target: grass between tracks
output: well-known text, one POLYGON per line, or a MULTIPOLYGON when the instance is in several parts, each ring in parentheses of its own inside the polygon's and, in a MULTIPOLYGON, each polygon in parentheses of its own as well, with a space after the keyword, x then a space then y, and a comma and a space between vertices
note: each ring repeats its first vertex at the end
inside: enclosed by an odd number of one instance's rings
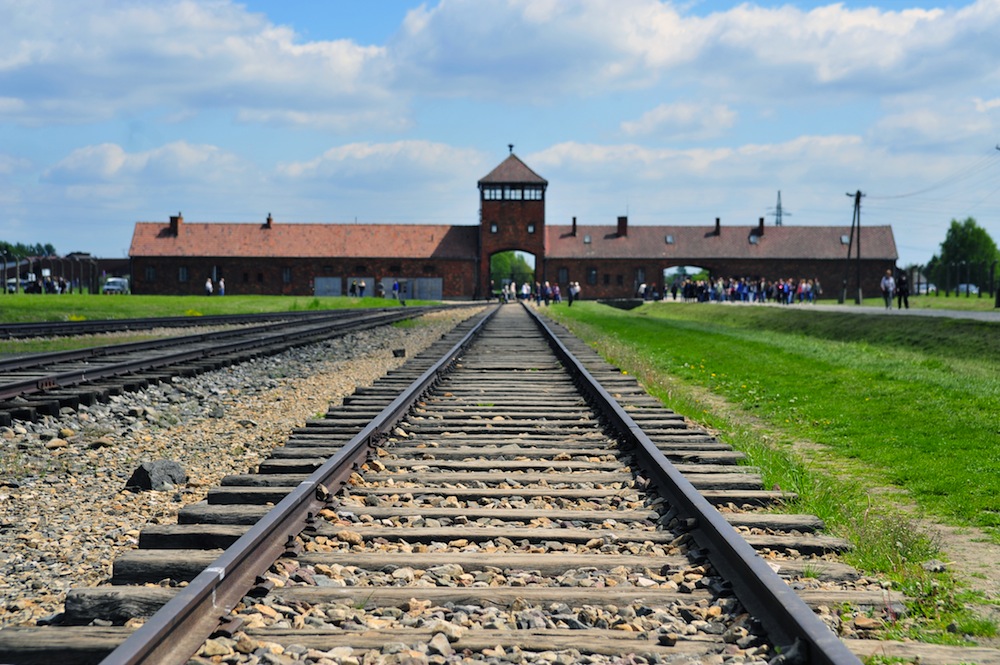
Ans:
MULTIPOLYGON (((111 319, 198 316, 353 308, 397 307, 401 304, 394 299, 378 298, 267 296, 148 296, 134 295, 122 296, 75 294, 0 294, 0 323, 100 320, 111 319)), ((100 344, 139 341, 161 335, 138 332, 117 334, 112 342, 93 336, 84 336, 71 338, 0 341, 0 354, 43 352, 79 348, 100 344)), ((424 301, 406 301, 411 305, 427 304, 424 301)))
POLYGON ((884 574, 915 600, 909 619, 889 625, 886 635, 963 644, 962 635, 993 636, 997 628, 962 607, 983 599, 957 585, 952 576, 927 572, 920 564, 938 555, 936 540, 915 524, 917 515, 984 529, 995 542, 1000 542, 1000 433, 997 418, 1000 388, 1000 325, 963 320, 824 312, 798 306, 786 308, 667 303, 647 304, 628 312, 585 301, 574 306, 556 305, 546 310, 596 347, 609 361, 636 377, 671 408, 720 433, 720 437, 747 453, 751 464, 762 467, 766 484, 800 494, 797 509, 822 516, 831 532, 851 540, 855 549, 847 558, 861 569, 884 574))

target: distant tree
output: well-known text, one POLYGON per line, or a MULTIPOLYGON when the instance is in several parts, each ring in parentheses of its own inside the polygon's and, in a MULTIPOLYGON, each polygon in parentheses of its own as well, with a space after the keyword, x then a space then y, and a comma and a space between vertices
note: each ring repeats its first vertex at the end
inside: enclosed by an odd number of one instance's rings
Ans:
POLYGON ((500 287, 505 281, 513 279, 519 284, 533 279, 534 270, 521 252, 507 251, 495 254, 491 257, 490 274, 496 288, 500 287))
POLYGON ((940 253, 933 256, 927 267, 928 277, 939 285, 953 286, 971 275, 970 280, 975 278, 980 267, 984 266, 987 271, 992 263, 1000 260, 1000 252, 995 241, 991 238, 987 231, 978 225, 974 218, 970 217, 962 222, 953 219, 945 238, 940 247, 940 253), (964 263, 967 271, 961 275, 955 274, 949 282, 949 270, 964 263))

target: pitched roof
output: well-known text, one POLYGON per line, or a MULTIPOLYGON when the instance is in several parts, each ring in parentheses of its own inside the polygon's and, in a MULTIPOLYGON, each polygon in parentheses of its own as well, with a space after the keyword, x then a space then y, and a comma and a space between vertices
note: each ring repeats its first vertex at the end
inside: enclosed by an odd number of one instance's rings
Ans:
POLYGON ((525 184, 548 185, 547 181, 536 173, 526 165, 512 152, 508 157, 478 182, 479 185, 488 184, 525 184))
POLYGON ((137 222, 129 252, 130 257, 253 257, 296 258, 319 257, 470 259, 478 254, 478 226, 379 224, 283 224, 276 222, 269 226, 246 223, 201 223, 181 222, 177 235, 171 233, 169 223, 137 222))
MULTIPOLYGON (((572 236, 572 227, 547 225, 546 259, 634 259, 638 258, 700 260, 721 259, 748 259, 769 260, 792 259, 846 259, 848 246, 842 242, 842 237, 851 235, 851 227, 809 226, 768 226, 754 244, 749 238, 758 232, 759 226, 721 226, 719 235, 715 235, 715 226, 628 226, 626 236, 618 237, 617 226, 578 226, 576 235, 572 236), (590 243, 585 242, 585 236, 589 236, 590 243), (666 241, 669 235, 673 242, 666 241)), ((861 229, 861 257, 867 259, 896 260, 898 257, 891 226, 868 226, 861 229)))

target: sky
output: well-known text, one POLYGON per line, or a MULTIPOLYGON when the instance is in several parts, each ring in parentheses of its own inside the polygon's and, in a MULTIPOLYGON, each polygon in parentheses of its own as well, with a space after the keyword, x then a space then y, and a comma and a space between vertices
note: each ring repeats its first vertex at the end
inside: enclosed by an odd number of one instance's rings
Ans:
POLYGON ((262 222, 270 212, 276 223, 373 223, 478 224, 478 181, 513 152, 549 183, 546 198, 547 224, 612 224, 626 214, 630 225, 737 225, 774 224, 780 191, 783 225, 852 225, 855 192, 862 192, 860 225, 892 225, 901 266, 926 263, 939 250, 951 221, 971 217, 1000 242, 1000 0, 947 4, 930 1, 743 3, 644 0, 230 1, 0 0, 0 241, 53 245, 61 255, 80 250, 104 258, 125 257, 136 221, 164 222, 180 212, 188 222, 262 222))

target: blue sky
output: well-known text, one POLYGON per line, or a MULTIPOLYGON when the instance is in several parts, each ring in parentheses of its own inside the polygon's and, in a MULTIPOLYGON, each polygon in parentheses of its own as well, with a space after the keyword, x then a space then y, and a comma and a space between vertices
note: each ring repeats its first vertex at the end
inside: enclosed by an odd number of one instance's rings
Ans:
POLYGON ((848 192, 863 191, 862 224, 893 225, 902 265, 926 262, 938 249, 951 220, 972 216, 1000 242, 1000 0, 955 4, 929 2, 742 4, 640 0, 440 0, 436 2, 141 1, 0 0, 0 240, 52 244, 62 253, 85 251, 104 257, 126 256, 135 221, 165 221, 180 211, 188 221, 260 222, 271 212, 276 222, 476 224, 479 180, 513 150, 548 181, 548 223, 610 224, 626 213, 631 224, 755 224, 762 215, 770 225, 779 189, 788 225, 851 225, 853 210, 848 192))

